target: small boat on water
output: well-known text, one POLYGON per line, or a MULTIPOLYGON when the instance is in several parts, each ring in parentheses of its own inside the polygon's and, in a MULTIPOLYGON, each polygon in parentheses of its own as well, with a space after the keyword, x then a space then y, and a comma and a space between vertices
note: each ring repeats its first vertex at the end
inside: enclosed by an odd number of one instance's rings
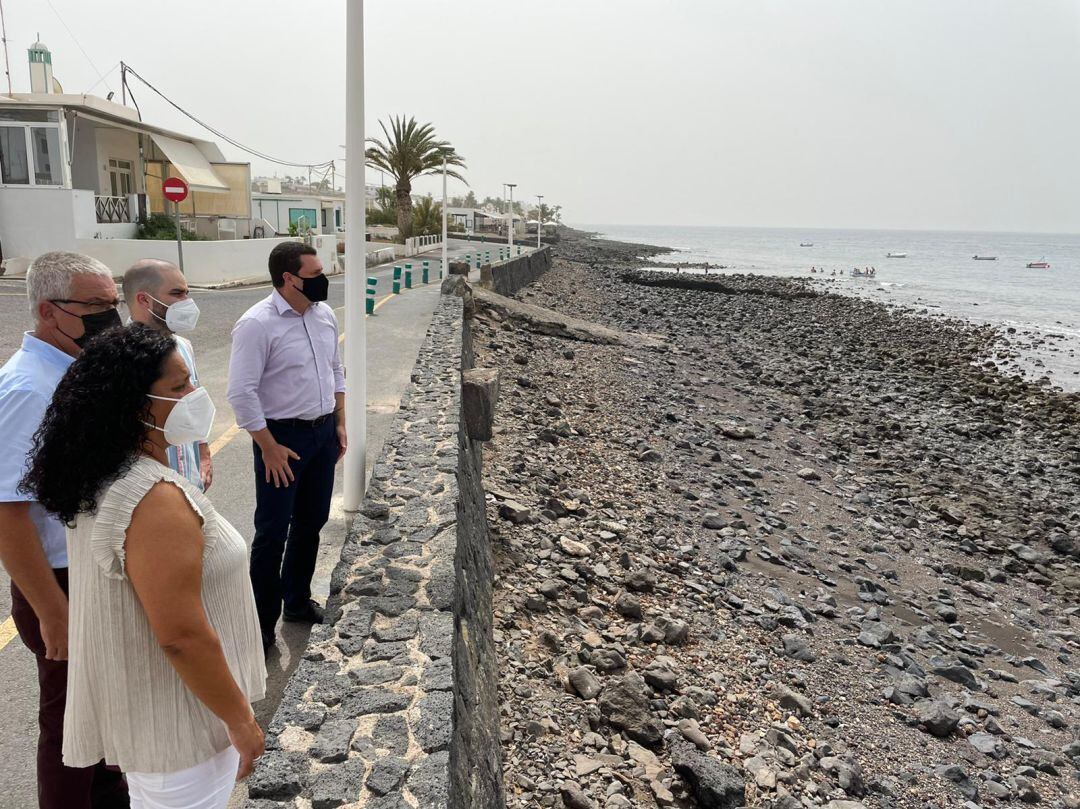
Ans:
POLYGON ((907 258, 907 252, 888 252, 886 255, 887 258, 907 258))
POLYGON ((997 261, 997 256, 986 256, 977 254, 973 256, 973 260, 980 261, 997 261))
POLYGON ((872 268, 865 270, 861 270, 858 268, 853 268, 850 272, 851 277, 874 277, 876 274, 876 270, 872 268))
POLYGON ((800 242, 800 247, 812 247, 814 246, 813 242, 800 242))
POLYGON ((1050 269, 1050 264, 1045 259, 1041 259, 1038 261, 1030 262, 1025 266, 1030 269, 1050 269))

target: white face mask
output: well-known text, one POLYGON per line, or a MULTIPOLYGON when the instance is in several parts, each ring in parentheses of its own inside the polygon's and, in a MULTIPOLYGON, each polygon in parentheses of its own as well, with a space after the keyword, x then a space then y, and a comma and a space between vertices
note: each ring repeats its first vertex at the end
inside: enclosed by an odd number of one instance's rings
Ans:
POLYGON ((177 402, 167 417, 164 428, 143 422, 149 427, 163 431, 165 440, 171 445, 178 446, 196 442, 206 442, 211 431, 216 409, 205 387, 200 387, 179 399, 156 396, 147 394, 149 398, 165 401, 177 402))
POLYGON ((163 319, 150 309, 151 314, 159 320, 163 320, 168 328, 175 333, 182 333, 194 330, 199 319, 200 311, 193 299, 186 298, 168 305, 146 293, 148 297, 153 301, 166 307, 166 315, 163 319))

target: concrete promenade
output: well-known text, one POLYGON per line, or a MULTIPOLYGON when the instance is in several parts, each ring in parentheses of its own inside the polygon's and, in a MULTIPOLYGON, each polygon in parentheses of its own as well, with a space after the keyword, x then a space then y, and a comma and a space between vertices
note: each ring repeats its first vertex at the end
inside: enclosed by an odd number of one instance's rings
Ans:
MULTIPOLYGON (((232 324, 248 307, 270 293, 270 283, 259 286, 192 293, 202 312, 198 328, 192 335, 201 382, 207 387, 218 409, 211 440, 215 470, 214 482, 208 494, 221 515, 228 519, 250 543, 253 534, 254 490, 251 440, 236 424, 225 396, 232 324)), ((390 293, 393 263, 371 269, 367 275, 378 277, 376 314, 367 318, 368 424, 368 472, 382 448, 438 300, 440 249, 395 264, 413 263, 414 288, 395 296, 390 293), (420 262, 430 260, 431 283, 420 285, 420 262)), ((36 806, 34 766, 36 735, 36 671, 32 657, 19 640, 10 621, 10 595, 7 576, 0 569, 0 677, 3 699, 0 723, 0 809, 36 806)), ((254 707, 264 725, 276 708, 284 684, 298 661, 307 639, 307 626, 285 623, 268 661, 268 697, 254 707)), ((0 362, 5 361, 18 347, 30 323, 23 282, 0 279, 0 362)), ((316 598, 323 600, 346 533, 346 519, 341 507, 341 474, 339 469, 330 521, 324 530, 313 588, 316 598)), ((343 330, 344 275, 332 276, 328 304, 334 307, 343 330)), ((499 243, 484 245, 450 239, 448 252, 451 259, 483 248, 498 256, 499 243)))

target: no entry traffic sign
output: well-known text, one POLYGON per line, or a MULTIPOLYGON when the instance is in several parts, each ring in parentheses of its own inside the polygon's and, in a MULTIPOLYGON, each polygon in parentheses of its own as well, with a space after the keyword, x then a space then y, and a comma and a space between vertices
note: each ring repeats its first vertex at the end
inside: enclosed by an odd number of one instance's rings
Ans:
POLYGON ((173 177, 165 180, 162 185, 162 191, 165 198, 175 203, 185 200, 189 192, 188 184, 182 179, 178 177, 173 177))

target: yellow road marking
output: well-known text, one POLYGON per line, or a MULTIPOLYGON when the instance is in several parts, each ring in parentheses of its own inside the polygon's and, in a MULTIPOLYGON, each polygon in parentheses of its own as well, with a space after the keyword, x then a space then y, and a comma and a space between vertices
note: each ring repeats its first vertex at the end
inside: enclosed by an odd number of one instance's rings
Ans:
POLYGON ((210 445, 210 452, 211 456, 216 454, 234 438, 240 431, 239 426, 234 422, 223 434, 210 445))
POLYGON ((0 626, 0 651, 17 635, 17 630, 13 619, 10 615, 0 626))
MULTIPOLYGON (((373 311, 377 310, 385 303, 389 300, 396 296, 391 293, 374 304, 373 311)), ((338 341, 340 343, 344 342, 345 336, 344 330, 339 336, 338 341)), ((344 309, 344 306, 341 306, 340 309, 344 309)), ((367 317, 366 313, 364 317, 367 317)))

